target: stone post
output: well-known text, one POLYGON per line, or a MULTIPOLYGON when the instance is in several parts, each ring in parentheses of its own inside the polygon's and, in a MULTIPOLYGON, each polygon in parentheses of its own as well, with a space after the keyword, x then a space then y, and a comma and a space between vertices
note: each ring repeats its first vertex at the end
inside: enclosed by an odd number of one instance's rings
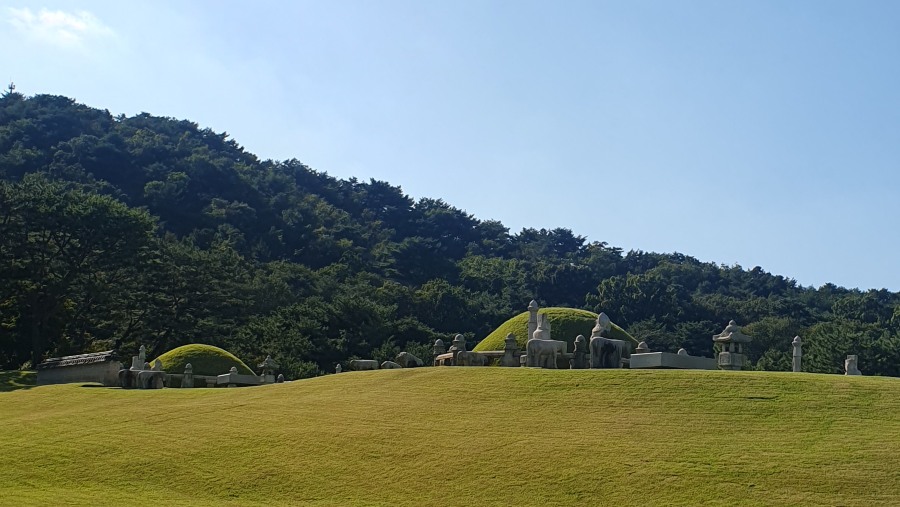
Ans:
POLYGON ((457 359, 458 353, 462 351, 466 351, 466 342, 464 336, 461 334, 457 334, 454 338, 450 347, 449 351, 453 353, 452 363, 453 367, 457 365, 457 359))
POLYGON ((529 304, 527 308, 529 313, 529 317, 527 327, 527 336, 526 341, 533 338, 534 333, 538 327, 538 313, 539 307, 535 300, 532 300, 529 304))
POLYGON ((442 354, 446 353, 446 347, 442 339, 436 339, 433 348, 432 352, 433 356, 433 366, 438 366, 438 361, 437 357, 442 354))
POLYGON ((570 369, 585 369, 589 368, 589 352, 587 339, 582 335, 578 335, 574 342, 574 350, 572 359, 570 359, 570 369))
POLYGON ((795 336, 792 342, 793 351, 792 352, 792 372, 802 372, 802 341, 799 336, 795 336))
POLYGON ((520 367, 519 348, 514 334, 509 333, 505 339, 504 355, 501 359, 500 364, 505 367, 520 367))

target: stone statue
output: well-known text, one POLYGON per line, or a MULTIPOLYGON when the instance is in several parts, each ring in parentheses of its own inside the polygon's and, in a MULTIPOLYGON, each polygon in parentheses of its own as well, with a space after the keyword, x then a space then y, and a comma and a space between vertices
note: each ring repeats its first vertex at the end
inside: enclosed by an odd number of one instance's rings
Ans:
POLYGON ((574 350, 572 359, 570 359, 570 369, 586 369, 590 367, 589 356, 589 347, 586 338, 582 335, 578 335, 574 342, 574 350))
POLYGON ((848 355, 844 365, 845 371, 845 375, 862 375, 861 371, 859 370, 857 365, 858 361, 858 355, 848 355))
POLYGON ((611 321, 605 313, 601 312, 598 316, 589 341, 590 355, 590 366, 592 369, 607 368, 622 368, 622 358, 629 357, 631 353, 631 344, 622 340, 613 339, 607 337, 612 327, 611 321))
POLYGON ((341 373, 342 371, 342 366, 339 362, 335 367, 335 372, 337 373, 341 373))
POLYGON ((182 379, 181 384, 181 388, 193 388, 194 386, 193 369, 191 363, 187 363, 185 366, 185 370, 182 379))
POLYGON ((802 341, 799 336, 795 336, 792 342, 792 372, 802 372, 802 341))
POLYGON ((276 379, 276 383, 283 383, 285 382, 285 378, 283 374, 279 374, 276 379))

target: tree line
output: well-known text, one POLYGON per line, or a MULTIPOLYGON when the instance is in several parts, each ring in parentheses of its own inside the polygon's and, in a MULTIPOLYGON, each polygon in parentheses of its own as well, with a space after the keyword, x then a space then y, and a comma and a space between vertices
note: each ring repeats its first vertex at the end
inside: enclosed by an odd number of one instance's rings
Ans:
POLYGON ((791 338, 801 334, 806 344, 805 370, 840 373, 843 356, 856 352, 865 374, 900 375, 900 295, 884 290, 850 290, 829 284, 814 289, 755 268, 705 263, 686 255, 628 251, 580 236, 565 228, 511 231, 500 222, 479 219, 439 199, 413 199, 386 181, 335 178, 295 160, 259 160, 227 136, 186 121, 143 114, 127 117, 79 104, 66 97, 43 95, 27 97, 11 91, 0 97, 0 369, 30 367, 46 357, 113 348, 128 356, 142 343, 152 356, 186 343, 208 343, 226 348, 249 362, 276 356, 289 379, 317 375, 353 357, 391 358, 401 348, 426 357, 432 341, 462 332, 472 344, 535 299, 543 306, 564 306, 605 312, 638 339, 649 341, 653 349, 712 355, 711 337, 733 318, 755 339, 748 350, 754 369, 789 370, 791 338))

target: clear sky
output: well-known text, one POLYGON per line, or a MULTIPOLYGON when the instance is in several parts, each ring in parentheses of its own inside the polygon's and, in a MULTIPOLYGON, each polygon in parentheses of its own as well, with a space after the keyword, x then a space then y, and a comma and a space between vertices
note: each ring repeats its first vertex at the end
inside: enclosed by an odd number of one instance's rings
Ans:
POLYGON ((900 195, 900 1, 585 1, 546 2, 469 0, 361 1, 3 1, 0 8, 0 78, 14 81, 22 94, 57 93, 116 114, 148 113, 185 119, 225 132, 261 158, 296 159, 337 177, 375 178, 399 185, 412 197, 438 197, 482 219, 499 219, 511 229, 565 227, 588 238, 626 249, 689 254, 704 261, 761 268, 815 287, 830 282, 847 287, 900 289, 900 195))

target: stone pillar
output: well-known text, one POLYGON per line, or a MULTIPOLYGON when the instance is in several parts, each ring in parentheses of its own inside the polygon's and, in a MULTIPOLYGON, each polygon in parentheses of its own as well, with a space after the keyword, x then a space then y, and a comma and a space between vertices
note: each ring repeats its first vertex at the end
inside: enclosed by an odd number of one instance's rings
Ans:
POLYGON ((527 336, 526 341, 533 338, 534 333, 538 327, 538 313, 539 307, 535 300, 532 300, 529 304, 527 308, 529 313, 529 317, 527 327, 527 336))
POLYGON ((514 334, 509 333, 505 339, 504 357, 501 358, 500 365, 506 367, 520 367, 519 348, 514 334))
POLYGON ((433 348, 432 352, 433 356, 433 365, 438 367, 438 361, 437 356, 446 353, 446 347, 442 339, 436 339, 433 348))
POLYGON ((452 365, 456 366, 458 353, 462 351, 466 351, 466 344, 464 336, 461 334, 457 334, 454 338, 451 346, 449 352, 453 352, 452 365))
POLYGON ((799 336, 795 336, 792 342, 793 351, 792 352, 792 372, 802 372, 802 341, 799 336))

